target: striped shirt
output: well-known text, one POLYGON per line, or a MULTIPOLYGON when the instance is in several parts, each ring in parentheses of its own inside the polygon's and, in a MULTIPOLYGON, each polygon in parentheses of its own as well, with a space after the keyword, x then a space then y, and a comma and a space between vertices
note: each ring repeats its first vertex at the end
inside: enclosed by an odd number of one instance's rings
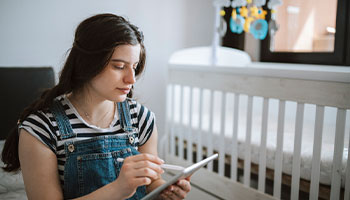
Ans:
MULTIPOLYGON (((73 132, 77 134, 76 138, 61 139, 58 127, 55 119, 50 111, 45 112, 41 111, 38 111, 28 116, 19 127, 24 129, 39 140, 49 148, 56 154, 58 163, 58 170, 62 187, 64 183, 64 166, 66 161, 64 147, 64 143, 70 141, 74 141, 88 139, 95 136, 109 135, 113 135, 124 132, 120 125, 118 110, 116 108, 113 120, 108 128, 101 128, 87 123, 79 114, 64 94, 56 98, 62 103, 65 110, 65 112, 72 126, 73 132)), ((138 127, 139 133, 138 141, 138 146, 145 144, 150 137, 152 133, 155 121, 154 113, 149 110, 145 107, 134 100, 130 99, 127 99, 130 108, 131 122, 134 127, 138 127)))

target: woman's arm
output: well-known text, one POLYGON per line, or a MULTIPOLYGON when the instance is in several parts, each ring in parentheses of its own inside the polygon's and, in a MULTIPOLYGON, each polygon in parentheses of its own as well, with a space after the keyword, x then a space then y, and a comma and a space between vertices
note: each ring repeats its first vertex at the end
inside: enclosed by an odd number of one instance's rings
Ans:
MULTIPOLYGON (((56 155, 46 146, 39 141, 39 140, 23 129, 21 128, 19 140, 19 158, 27 195, 29 199, 38 199, 42 200, 49 199, 63 199, 63 195, 59 179, 56 155)), ((138 186, 150 184, 152 179, 157 179, 159 173, 161 173, 161 169, 159 166, 162 162, 158 157, 148 154, 142 154, 125 159, 124 163, 119 176, 116 180, 89 194, 78 199, 125 199, 132 196, 138 186), (151 165, 146 167, 145 163, 154 163, 151 165)))
MULTIPOLYGON (((175 184, 170 186, 161 193, 160 198, 163 199, 184 199, 191 188, 190 184, 189 179, 184 179, 179 181, 175 184)), ((152 155, 158 156, 157 149, 158 136, 158 132, 156 127, 155 125, 152 133, 151 136, 145 144, 139 147, 139 151, 142 153, 154 154, 152 155)), ((157 179, 153 180, 151 184, 147 186, 147 192, 149 192, 153 190, 161 185, 165 183, 165 182, 160 175, 157 179)))
MULTIPOLYGON (((139 149, 138 149, 140 153, 145 153, 152 154, 158 157, 157 145, 158 139, 158 135, 157 128, 155 125, 152 133, 151 136, 144 145, 140 146, 139 149)), ((165 182, 159 175, 157 179, 153 180, 151 184, 147 186, 147 192, 154 190, 156 188, 165 182)))
POLYGON ((62 190, 60 185, 58 172, 57 161, 56 155, 46 146, 42 143, 36 138, 23 129, 21 129, 19 139, 19 157, 23 178, 28 199, 63 199, 62 190))

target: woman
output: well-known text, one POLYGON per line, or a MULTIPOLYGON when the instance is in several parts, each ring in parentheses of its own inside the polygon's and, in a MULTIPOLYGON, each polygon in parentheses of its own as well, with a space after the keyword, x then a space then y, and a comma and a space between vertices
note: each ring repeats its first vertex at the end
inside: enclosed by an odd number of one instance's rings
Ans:
MULTIPOLYGON (((133 84, 144 69, 146 57, 142 34, 137 27, 131 24, 122 17, 111 14, 100 14, 84 20, 77 28, 73 45, 61 73, 58 85, 44 92, 41 98, 24 110, 20 117, 17 128, 7 140, 2 154, 2 158, 5 164, 4 171, 16 171, 21 168, 26 189, 27 195, 30 199, 140 199, 147 193, 165 182, 159 177, 163 171, 160 166, 163 162, 157 155, 157 130, 155 124, 154 114, 142 105, 131 99, 132 95, 133 84)), ((189 180, 182 180, 168 188, 159 195, 159 199, 183 199, 190 190, 189 180)))

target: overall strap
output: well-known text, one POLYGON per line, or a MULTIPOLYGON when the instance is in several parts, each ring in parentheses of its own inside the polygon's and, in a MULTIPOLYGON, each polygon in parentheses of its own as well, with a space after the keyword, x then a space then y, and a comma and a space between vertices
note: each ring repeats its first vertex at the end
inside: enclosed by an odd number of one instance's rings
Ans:
POLYGON ((133 135, 134 134, 136 129, 132 126, 131 122, 131 118, 130 109, 127 100, 125 100, 125 101, 117 103, 120 122, 121 127, 128 135, 129 140, 130 144, 134 145, 135 143, 135 139, 133 135))
POLYGON ((72 127, 67 116, 65 112, 65 110, 61 103, 56 98, 53 102, 52 107, 51 105, 50 109, 56 121, 57 125, 58 126, 61 139, 65 139, 73 137, 76 137, 76 135, 73 131, 72 127))
POLYGON ((130 110, 127 100, 125 100, 125 101, 117 103, 118 109, 120 120, 121 126, 126 132, 130 132, 134 129, 131 123, 131 119, 130 110))

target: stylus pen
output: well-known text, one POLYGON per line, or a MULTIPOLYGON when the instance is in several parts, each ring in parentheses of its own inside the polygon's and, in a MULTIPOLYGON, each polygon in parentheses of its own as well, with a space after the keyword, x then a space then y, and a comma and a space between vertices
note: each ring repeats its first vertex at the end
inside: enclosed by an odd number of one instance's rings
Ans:
MULTIPOLYGON (((184 168, 184 167, 176 165, 166 164, 161 164, 161 166, 160 164, 161 168, 171 170, 176 170, 180 171, 186 168, 184 168)), ((117 162, 123 162, 124 160, 124 158, 117 158, 117 162)))

